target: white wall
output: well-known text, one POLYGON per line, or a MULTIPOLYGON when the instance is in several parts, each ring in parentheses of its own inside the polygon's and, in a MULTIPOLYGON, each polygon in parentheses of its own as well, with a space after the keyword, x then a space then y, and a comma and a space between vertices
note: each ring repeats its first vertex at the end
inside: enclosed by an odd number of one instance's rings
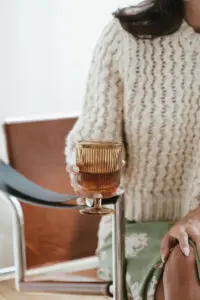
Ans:
MULTIPOLYGON (((110 17, 110 12, 116 7, 117 1, 113 0, 105 1, 81 0, 0 0, 0 127, 5 119, 9 118, 13 119, 19 117, 28 118, 33 115, 55 114, 72 113, 80 110, 82 98, 84 93, 85 83, 90 62, 92 50, 101 31, 104 25, 110 17)), ((0 197, 1 204, 0 209, 0 268, 13 265, 12 255, 11 218, 9 210, 0 197)), ((5 142, 1 126, 0 129, 0 158, 6 159, 5 142)))
MULTIPOLYGON (((71 114, 80 110, 92 51, 103 27, 111 17, 111 13, 119 4, 123 4, 124 0, 101 0, 101 1, 89 0, 0 0, 0 158, 6 159, 5 142, 1 125, 5 119, 28 118, 35 116, 43 118, 44 115, 71 114)), ((0 268, 13 265, 12 256, 11 217, 8 207, 4 203, 0 195, 1 206, 0 207, 0 268)))

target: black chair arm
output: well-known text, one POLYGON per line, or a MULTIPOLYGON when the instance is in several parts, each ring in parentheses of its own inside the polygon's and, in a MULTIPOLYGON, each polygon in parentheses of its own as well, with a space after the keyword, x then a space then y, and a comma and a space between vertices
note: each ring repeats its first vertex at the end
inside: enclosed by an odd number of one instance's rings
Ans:
MULTIPOLYGON (((51 191, 47 189, 43 188, 27 179, 8 164, 0 160, 0 191, 3 191, 10 195, 19 198, 23 202, 34 205, 50 207, 55 208, 68 208, 82 209, 83 207, 76 204, 66 203, 77 199, 78 197, 74 195, 62 194, 51 191)), ((111 204, 116 203, 118 197, 113 197, 115 198, 107 199, 103 200, 103 204, 111 204)))

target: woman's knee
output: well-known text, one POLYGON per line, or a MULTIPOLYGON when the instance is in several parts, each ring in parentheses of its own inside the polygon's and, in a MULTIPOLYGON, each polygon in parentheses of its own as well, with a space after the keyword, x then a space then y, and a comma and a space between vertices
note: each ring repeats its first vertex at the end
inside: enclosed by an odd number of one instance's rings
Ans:
POLYGON ((164 294, 166 300, 170 299, 190 299, 195 300, 199 299, 200 291, 200 287, 197 275, 196 266, 195 255, 193 247, 190 247, 190 253, 187 258, 181 251, 180 247, 176 246, 173 250, 166 264, 163 276, 164 294))
POLYGON ((182 252, 179 245, 178 245, 172 250, 167 262, 166 263, 164 274, 166 276, 170 276, 171 279, 174 274, 175 276, 179 275, 182 277, 191 275, 191 271, 193 274, 195 270, 195 256, 193 247, 190 246, 190 253, 188 257, 185 256, 182 252))
POLYGON ((164 294, 163 280, 162 279, 159 283, 156 291, 155 300, 164 300, 165 299, 164 294))

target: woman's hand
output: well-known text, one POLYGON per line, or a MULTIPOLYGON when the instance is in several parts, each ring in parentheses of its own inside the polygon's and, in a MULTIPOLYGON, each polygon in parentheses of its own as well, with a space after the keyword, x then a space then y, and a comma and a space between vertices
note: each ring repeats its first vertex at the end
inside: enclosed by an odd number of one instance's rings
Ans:
POLYGON ((66 168, 66 169, 69 174, 71 186, 73 187, 74 191, 75 192, 77 196, 79 196, 83 198, 93 198, 94 196, 92 192, 91 194, 88 190, 84 190, 78 183, 78 179, 79 173, 80 171, 78 166, 74 165, 71 164, 71 165, 68 164, 66 168))
POLYGON ((77 178, 79 171, 79 170, 78 166, 70 164, 68 164, 66 168, 66 170, 69 174, 71 186, 73 187, 74 191, 78 190, 77 189, 77 178))
POLYGON ((189 256, 190 252, 189 242, 189 238, 191 238, 194 242, 196 244, 199 256, 200 258, 200 208, 196 208, 185 216, 182 220, 178 221, 169 231, 164 237, 161 244, 161 255, 163 262, 166 260, 169 255, 171 250, 175 244, 179 243, 181 250, 185 256, 189 256))

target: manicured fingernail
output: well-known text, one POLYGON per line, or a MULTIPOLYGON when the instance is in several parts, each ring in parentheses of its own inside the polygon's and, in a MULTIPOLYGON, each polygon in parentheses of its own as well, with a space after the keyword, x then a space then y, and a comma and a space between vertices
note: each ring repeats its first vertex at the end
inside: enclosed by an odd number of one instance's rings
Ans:
POLYGON ((165 258, 163 257, 161 257, 162 263, 165 263, 165 258))
POLYGON ((183 251, 184 251, 185 256, 189 256, 190 252, 190 249, 188 247, 184 247, 183 251))

